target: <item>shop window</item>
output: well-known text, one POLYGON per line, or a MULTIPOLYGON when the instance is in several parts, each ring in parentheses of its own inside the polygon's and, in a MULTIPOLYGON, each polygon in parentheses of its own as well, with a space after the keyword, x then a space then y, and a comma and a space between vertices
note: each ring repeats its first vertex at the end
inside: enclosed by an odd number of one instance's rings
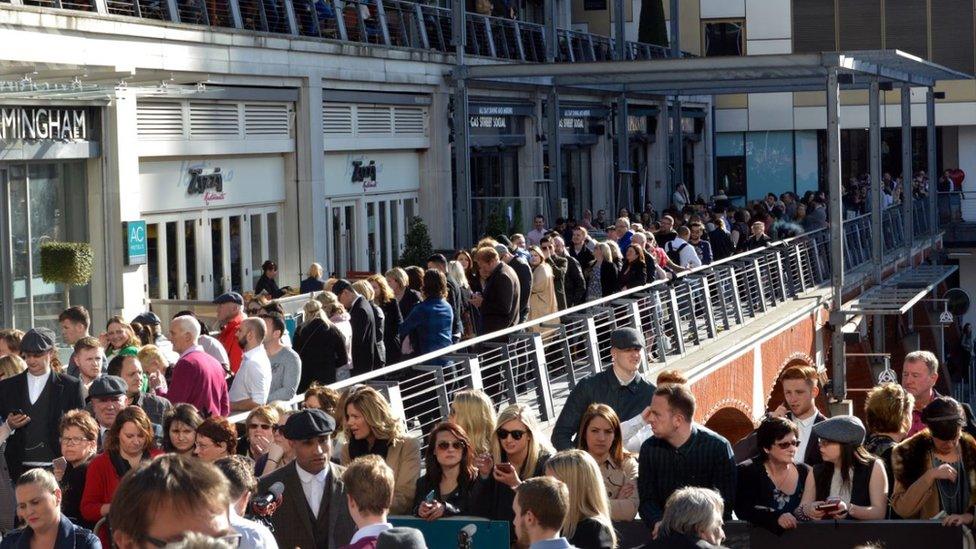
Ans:
POLYGON ((716 163, 715 174, 716 178, 715 185, 715 190, 724 189, 726 195, 730 197, 740 197, 746 194, 745 141, 743 133, 720 133, 715 135, 716 163))
POLYGON ((703 46, 702 50, 707 57, 722 56, 740 56, 745 55, 745 20, 724 20, 722 21, 704 21, 702 34, 703 40, 703 46))

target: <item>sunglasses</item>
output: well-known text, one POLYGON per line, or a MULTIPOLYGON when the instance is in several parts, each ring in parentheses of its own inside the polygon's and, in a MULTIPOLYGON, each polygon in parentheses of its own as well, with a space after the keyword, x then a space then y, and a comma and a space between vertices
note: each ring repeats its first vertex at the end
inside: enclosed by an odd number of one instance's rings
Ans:
POLYGON ((247 313, 251 315, 256 315, 260 313, 262 309, 258 308, 248 308, 247 313))
POLYGON ((249 424, 249 429, 259 429, 268 430, 273 428, 273 426, 269 424, 257 423, 253 424, 249 424))
POLYGON ((442 451, 446 451, 450 448, 457 450, 461 450, 465 448, 466 444, 462 441, 451 441, 453 442, 445 441, 441 441, 437 443, 437 449, 442 451))
POLYGON ((791 441, 787 441, 774 443, 779 448, 785 450, 791 447, 798 447, 802 443, 798 440, 791 441))
POLYGON ((511 430, 499 429, 495 432, 499 440, 504 440, 510 436, 516 441, 521 440, 524 435, 526 434, 526 430, 511 430))

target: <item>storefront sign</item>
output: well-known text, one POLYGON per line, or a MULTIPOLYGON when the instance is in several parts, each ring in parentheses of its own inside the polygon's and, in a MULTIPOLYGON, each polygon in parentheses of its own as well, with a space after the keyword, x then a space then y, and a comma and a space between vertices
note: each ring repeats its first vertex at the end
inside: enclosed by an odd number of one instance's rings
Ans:
POLYGON ((628 118, 628 133, 647 133, 647 128, 648 116, 638 116, 630 115, 628 118))
POLYGON ((480 128, 495 129, 505 129, 509 127, 509 116, 469 116, 469 124, 471 128, 480 129, 480 128))
POLYGON ((31 107, 0 107, 0 140, 88 140, 88 128, 87 111, 83 108, 61 108, 31 107))
POLYGON ((351 183, 358 185, 362 185, 364 192, 368 189, 377 187, 377 169, 375 160, 371 160, 367 161, 362 159, 352 161, 352 168, 351 183))
POLYGON ((516 114, 516 108, 512 105, 476 105, 471 109, 473 113, 482 116, 512 116, 516 114))
POLYGON ((206 159, 140 161, 139 176, 142 214, 177 211, 192 211, 207 207, 231 207, 284 202, 285 164, 280 154, 245 157, 214 157, 206 159))
POLYGON ((187 194, 192 195, 203 195, 204 201, 209 206, 212 202, 225 200, 226 196, 223 190, 223 176, 221 172, 221 168, 217 167, 209 174, 204 174, 202 168, 192 168, 189 170, 190 180, 187 189, 187 194))
POLYGON ((141 265, 147 263, 148 251, 146 227, 146 222, 141 220, 123 222, 123 226, 126 236, 125 259, 125 265, 141 265))

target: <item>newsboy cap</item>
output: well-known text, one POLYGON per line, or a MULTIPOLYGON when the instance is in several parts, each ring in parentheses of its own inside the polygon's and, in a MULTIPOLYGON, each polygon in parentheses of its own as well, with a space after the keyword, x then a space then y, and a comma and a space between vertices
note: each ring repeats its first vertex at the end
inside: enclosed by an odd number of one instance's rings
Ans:
POLYGON ((335 420, 325 412, 318 409, 305 409, 289 416, 281 432, 284 437, 289 440, 306 440, 321 436, 327 436, 334 432, 336 425, 335 420))
POLYGON ((44 353, 54 349, 54 337, 52 332, 45 328, 32 328, 23 336, 20 348, 22 352, 33 353, 44 353))
POLYGON ((394 527, 381 532, 378 536, 375 544, 376 549, 426 549, 427 545, 423 536, 419 530, 407 527, 394 527))
POLYGON ((231 291, 233 292, 227 292, 215 298, 213 302, 214 304, 235 303, 242 306, 244 305, 244 301, 242 296, 239 293, 231 291))
POLYGON ((644 344, 643 339, 637 330, 633 328, 621 328, 611 332, 611 344, 613 348, 622 349, 644 348, 644 344))
POLYGON ((860 419, 855 416, 845 416, 836 416, 814 425, 812 431, 814 435, 821 439, 836 442, 850 444, 863 444, 866 432, 863 424, 860 419))
POLYGON ((126 381, 120 377, 111 375, 104 375, 95 379, 90 386, 88 392, 88 399, 126 394, 128 387, 126 381))
POLYGON ((161 325, 161 320, 154 312, 150 311, 145 312, 141 313, 134 318, 132 322, 141 324, 145 326, 157 325, 161 325))

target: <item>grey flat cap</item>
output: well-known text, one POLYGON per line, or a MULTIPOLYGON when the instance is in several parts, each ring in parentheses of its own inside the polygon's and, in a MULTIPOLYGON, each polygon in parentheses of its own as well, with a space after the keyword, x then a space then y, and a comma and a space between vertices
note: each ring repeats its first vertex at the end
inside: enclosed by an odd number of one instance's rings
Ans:
POLYGON ((860 419, 855 416, 845 416, 833 417, 817 424, 813 426, 812 433, 820 439, 842 443, 853 444, 861 444, 864 442, 866 431, 864 426, 860 419))
POLYGON ((504 256, 507 254, 511 253, 509 248, 503 244, 496 244, 494 247, 495 251, 500 255, 498 256, 504 256))
POLYGON ((29 353, 44 353, 54 349, 54 338, 53 334, 50 330, 43 328, 35 328, 29 330, 23 337, 21 343, 21 351, 29 353))
POLYGON ((427 549, 427 544, 421 532, 417 529, 405 527, 396 527, 380 532, 376 542, 376 549, 427 549))
POLYGON ((335 429, 336 425, 334 419, 324 411, 317 409, 306 409, 290 415, 280 433, 287 439, 299 441, 311 439, 320 436, 330 435, 335 429))
POLYGON ((127 382, 120 377, 109 375, 104 375, 95 379, 91 384, 88 391, 88 400, 95 398, 123 395, 127 393, 127 382))
POLYGON ((621 328, 611 332, 611 344, 613 348, 622 349, 644 348, 644 343, 643 339, 637 330, 633 328, 621 328))

